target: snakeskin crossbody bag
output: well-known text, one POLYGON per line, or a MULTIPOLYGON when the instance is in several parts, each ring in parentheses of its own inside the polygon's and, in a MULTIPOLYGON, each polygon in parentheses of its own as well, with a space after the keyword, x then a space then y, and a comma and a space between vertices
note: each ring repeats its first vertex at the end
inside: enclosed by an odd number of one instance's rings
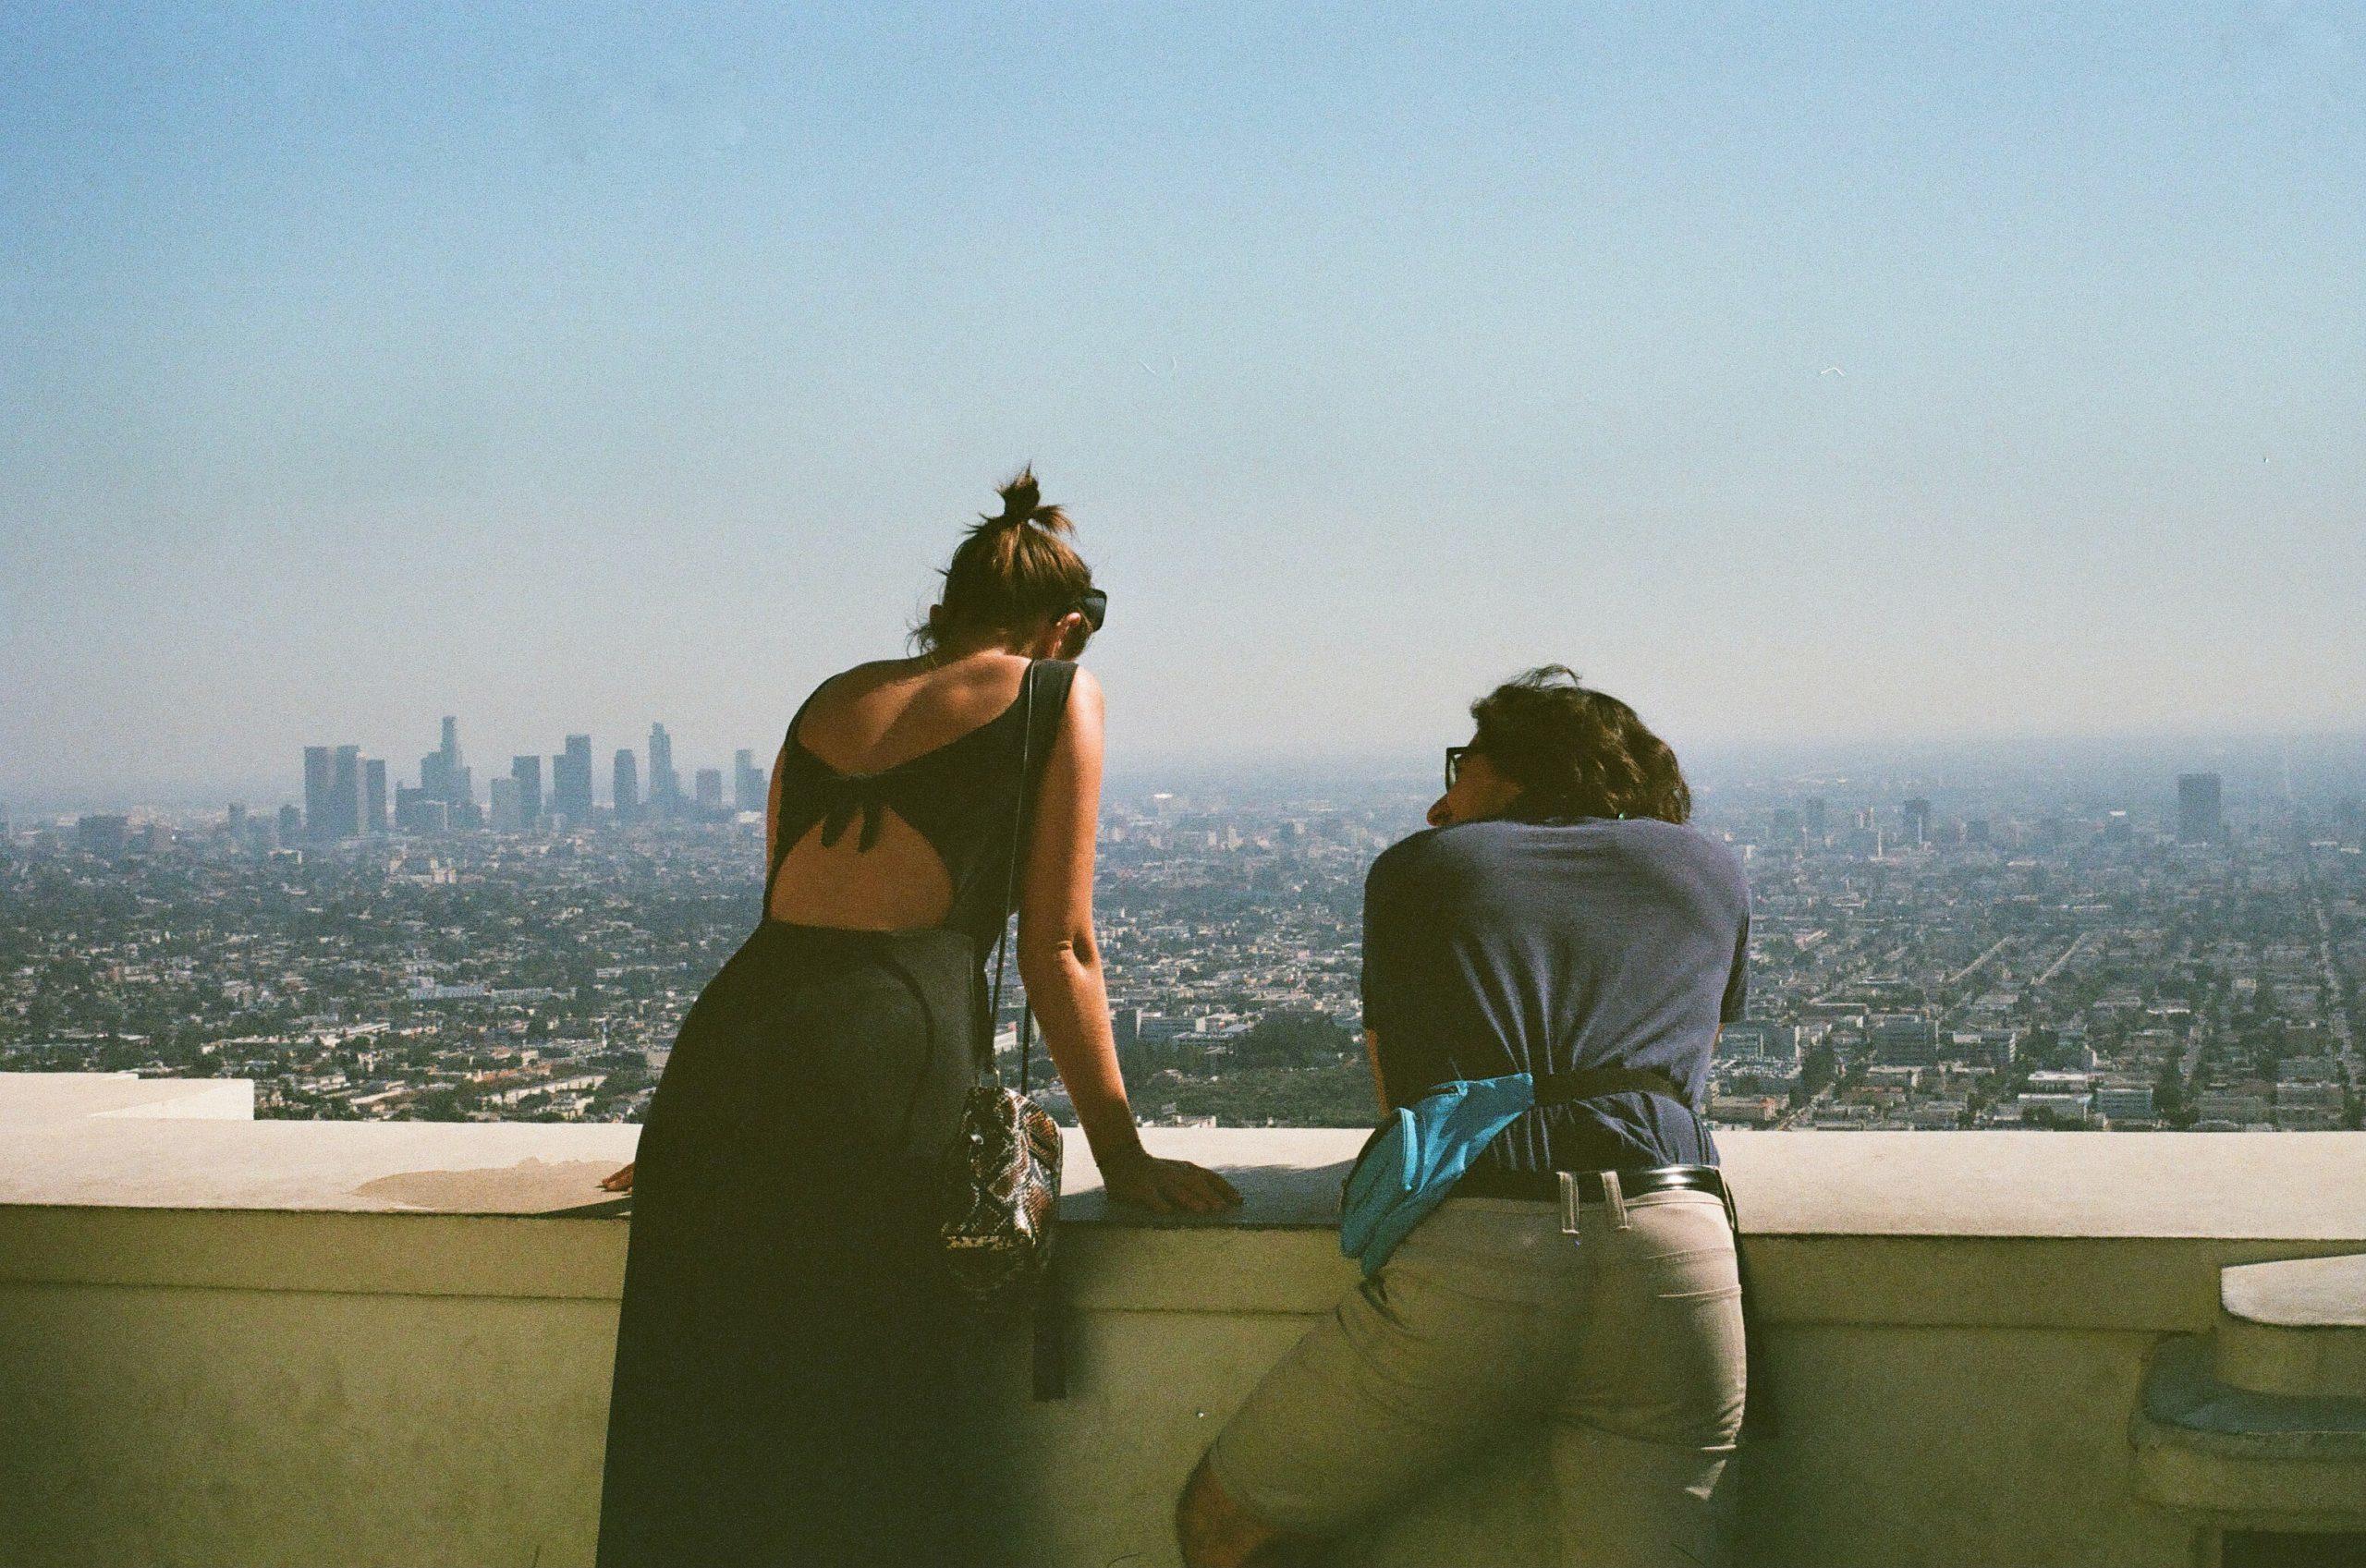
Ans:
MULTIPOLYGON (((1004 1086, 994 1057, 992 1036, 999 1022, 1009 931, 1007 916, 996 949, 986 1038, 979 1047, 982 1080, 968 1091, 944 1174, 944 1205, 941 1233, 947 1265, 957 1290, 982 1307, 999 1307, 1031 1297, 1049 1263, 1061 1182, 1061 1134, 1048 1113, 1028 1095, 1032 1032, 1031 1005, 1023 1008, 1018 1031, 1020 1062, 1018 1089, 1004 1086)), ((1015 908, 1020 864, 1026 848, 1034 728, 1035 664, 1031 662, 1022 684, 1023 734, 1006 908, 1015 908)))

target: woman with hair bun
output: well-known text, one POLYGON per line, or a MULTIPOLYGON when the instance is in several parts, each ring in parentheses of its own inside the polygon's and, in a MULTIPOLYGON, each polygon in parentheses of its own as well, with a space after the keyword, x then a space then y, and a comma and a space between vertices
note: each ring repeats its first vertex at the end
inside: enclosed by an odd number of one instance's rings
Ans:
POLYGON ((690 1008, 650 1108, 636 1161, 602 1185, 635 1197, 610 1411, 598 1559, 604 1568, 662 1563, 960 1563, 981 1557, 963 1531, 980 1513, 962 1489, 982 1471, 972 1436, 983 1406, 988 1331, 955 1294, 939 1235, 942 1171, 974 1072, 973 1045, 992 1032, 984 965, 1016 902, 1018 969, 1111 1196, 1161 1211, 1211 1212, 1239 1201, 1220 1175, 1143 1150, 1119 1076, 1090 908, 1104 729, 1099 687, 1075 662, 1106 612, 1064 514, 1023 470, 956 549, 913 656, 860 664, 822 683, 790 721, 771 781, 762 920, 690 1008))

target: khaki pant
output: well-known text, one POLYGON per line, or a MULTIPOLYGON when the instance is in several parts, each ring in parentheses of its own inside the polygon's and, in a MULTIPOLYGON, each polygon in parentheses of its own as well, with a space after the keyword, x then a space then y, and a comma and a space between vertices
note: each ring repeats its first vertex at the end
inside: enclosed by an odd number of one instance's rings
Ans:
MULTIPOLYGON (((1455 1498, 1427 1496, 1434 1486, 1472 1488, 1474 1459, 1491 1488, 1516 1475, 1551 1562, 1629 1568, 1714 1561, 1716 1537, 1711 1501, 1741 1423, 1745 1350, 1733 1238, 1722 1202, 1708 1193, 1668 1191, 1582 1209, 1577 1236, 1565 1234, 1558 1205, 1517 1199, 1452 1198, 1418 1226, 1384 1266, 1283 1358, 1217 1439, 1208 1461, 1224 1492, 1266 1524, 1299 1534, 1338 1537, 1407 1509, 1452 1519, 1455 1498)), ((1520 1559, 1499 1540, 1445 1561, 1520 1559)))

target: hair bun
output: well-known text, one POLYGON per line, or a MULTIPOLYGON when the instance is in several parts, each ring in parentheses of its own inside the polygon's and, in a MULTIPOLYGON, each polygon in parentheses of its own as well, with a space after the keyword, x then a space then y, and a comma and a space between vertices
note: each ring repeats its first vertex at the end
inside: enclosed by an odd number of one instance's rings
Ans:
POLYGON ((1031 524, 1056 534, 1067 534, 1073 527, 1060 506, 1042 504, 1040 486, 1029 465, 997 490, 1005 507, 1000 515, 984 518, 989 527, 1016 529, 1031 524))

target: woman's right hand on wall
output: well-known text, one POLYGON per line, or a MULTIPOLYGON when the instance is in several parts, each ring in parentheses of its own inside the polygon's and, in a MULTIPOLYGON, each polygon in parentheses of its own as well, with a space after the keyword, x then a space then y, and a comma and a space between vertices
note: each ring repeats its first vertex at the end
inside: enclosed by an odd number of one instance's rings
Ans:
POLYGON ((598 1185, 604 1190, 618 1193, 629 1193, 633 1188, 636 1162, 631 1162, 602 1180, 598 1185))
POLYGON ((1105 1190, 1112 1198, 1141 1206, 1158 1213, 1218 1213, 1239 1208, 1242 1200, 1238 1191, 1220 1174, 1187 1161, 1157 1159, 1139 1148, 1101 1166, 1105 1190))

